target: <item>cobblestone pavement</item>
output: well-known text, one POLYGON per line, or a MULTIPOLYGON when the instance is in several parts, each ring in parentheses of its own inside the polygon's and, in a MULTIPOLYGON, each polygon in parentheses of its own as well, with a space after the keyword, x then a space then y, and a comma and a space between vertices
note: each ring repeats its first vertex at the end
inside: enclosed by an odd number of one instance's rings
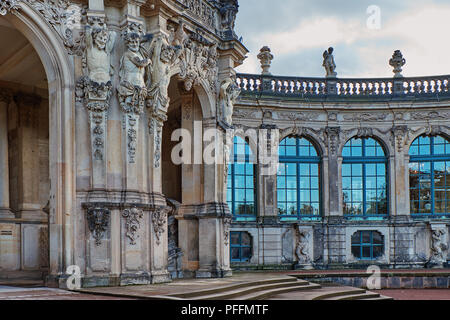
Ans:
POLYGON ((31 288, 16 287, 4 286, 0 286, 0 300, 134 300, 130 298, 123 298, 107 296, 98 295, 84 294, 57 289, 43 287, 31 288))

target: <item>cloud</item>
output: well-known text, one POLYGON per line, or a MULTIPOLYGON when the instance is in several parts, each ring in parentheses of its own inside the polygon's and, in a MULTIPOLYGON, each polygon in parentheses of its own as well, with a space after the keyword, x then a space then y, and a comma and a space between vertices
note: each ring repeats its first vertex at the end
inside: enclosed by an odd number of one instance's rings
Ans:
MULTIPOLYGON (((286 30, 270 31, 253 30, 251 38, 245 43, 251 51, 249 58, 238 70, 239 72, 260 73, 259 61, 255 57, 263 45, 269 45, 275 57, 270 71, 275 74, 306 76, 323 76, 324 72, 321 64, 322 52, 330 46, 334 46, 338 75, 342 77, 391 77, 393 74, 388 62, 394 50, 400 49, 408 62, 403 71, 404 76, 450 74, 450 41, 446 41, 445 35, 450 29, 450 5, 439 3, 413 4, 408 7, 394 12, 381 6, 382 30, 369 30, 366 26, 366 20, 360 18, 360 14, 350 15, 346 14, 342 16, 317 14, 302 20, 292 27, 286 30)), ((278 13, 274 12, 272 22, 278 13)), ((246 37, 244 33, 244 42, 246 37)))

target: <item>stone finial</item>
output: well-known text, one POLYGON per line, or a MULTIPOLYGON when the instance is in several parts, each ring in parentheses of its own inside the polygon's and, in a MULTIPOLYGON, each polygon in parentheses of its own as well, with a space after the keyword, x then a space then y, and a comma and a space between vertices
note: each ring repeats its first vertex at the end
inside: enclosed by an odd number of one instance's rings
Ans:
POLYGON ((260 61, 262 70, 262 75, 271 75, 271 73, 269 71, 271 65, 271 61, 272 61, 274 57, 271 53, 271 51, 269 47, 268 46, 264 46, 264 47, 260 49, 260 52, 257 56, 257 57, 260 61))
POLYGON ((390 66, 391 66, 395 69, 393 71, 395 75, 394 74, 394 78, 399 78, 403 77, 401 73, 402 72, 402 68, 406 63, 406 59, 404 59, 402 54, 400 50, 396 50, 393 55, 389 62, 390 66))
POLYGON ((331 47, 326 51, 324 51, 323 56, 323 67, 325 68, 326 72, 326 77, 329 78, 336 78, 337 74, 335 71, 336 67, 336 65, 334 60, 333 53, 334 49, 331 47))

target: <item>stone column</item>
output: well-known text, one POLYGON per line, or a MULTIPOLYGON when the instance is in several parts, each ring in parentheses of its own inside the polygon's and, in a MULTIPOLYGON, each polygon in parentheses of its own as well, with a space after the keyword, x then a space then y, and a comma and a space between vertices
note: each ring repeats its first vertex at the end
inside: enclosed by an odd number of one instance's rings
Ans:
POLYGON ((42 207, 39 201, 39 147, 38 140, 39 124, 38 115, 41 98, 37 96, 22 93, 16 96, 15 98, 18 109, 17 142, 18 149, 16 162, 18 178, 15 192, 18 192, 17 203, 18 218, 37 220, 47 220, 46 214, 42 211, 42 207))
POLYGON ((258 138, 258 160, 257 164, 258 172, 258 206, 259 220, 265 223, 275 223, 279 222, 276 193, 277 185, 277 170, 278 156, 279 134, 279 129, 274 125, 261 125, 258 138))
MULTIPOLYGON (((215 164, 204 164, 204 204, 198 207, 197 212, 197 216, 199 220, 198 233, 199 231, 199 269, 197 272, 197 278, 222 277, 231 275, 231 270, 229 264, 229 257, 228 253, 229 249, 229 225, 231 222, 231 215, 227 204, 223 202, 223 197, 218 197, 221 193, 220 189, 225 187, 223 180, 219 175, 224 175, 224 170, 220 170, 219 160, 217 156, 215 164)), ((204 132, 209 130, 217 128, 215 119, 204 119, 203 124, 204 132)), ((221 135, 216 132, 216 148, 219 148, 221 135)), ((207 148, 211 142, 205 142, 205 148, 207 148)), ((220 153, 216 151, 216 155, 220 153)))
POLYGON ((325 133, 328 146, 328 171, 326 174, 330 177, 328 187, 328 197, 329 215, 324 217, 326 223, 325 238, 324 244, 325 248, 324 252, 324 256, 329 264, 336 264, 344 262, 345 258, 345 229, 343 224, 342 199, 341 169, 342 163, 342 157, 339 157, 340 142, 341 136, 341 127, 327 127, 325 133))
POLYGON ((326 127, 326 134, 328 146, 328 177, 335 177, 335 179, 330 179, 328 187, 329 199, 329 216, 341 216, 342 212, 340 208, 341 195, 341 191, 340 184, 341 178, 340 165, 341 161, 339 161, 338 153, 340 146, 340 134, 341 130, 340 127, 326 127))
POLYGON ((0 91, 0 217, 9 218, 14 218, 14 215, 10 211, 9 186, 9 175, 8 142, 8 118, 7 111, 8 105, 11 99, 9 95, 5 91, 0 91))

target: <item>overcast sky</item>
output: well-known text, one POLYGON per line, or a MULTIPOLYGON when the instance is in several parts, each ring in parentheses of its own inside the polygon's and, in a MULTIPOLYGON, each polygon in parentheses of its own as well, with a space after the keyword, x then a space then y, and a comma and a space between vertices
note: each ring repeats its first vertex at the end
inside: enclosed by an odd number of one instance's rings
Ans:
POLYGON ((238 68, 238 72, 261 73, 260 64, 256 57, 261 47, 266 45, 270 47, 275 58, 272 63, 271 74, 278 75, 322 77, 325 73, 322 54, 330 46, 334 47, 334 55, 338 77, 393 77, 392 68, 388 63, 394 51, 400 48, 407 62, 403 70, 403 76, 439 75, 450 74, 450 0, 277 0, 239 0, 240 7, 236 22, 236 33, 243 38, 243 42, 249 51, 248 57, 242 66, 238 68), (373 4, 380 8, 381 29, 368 29, 367 22, 373 15, 367 13, 367 8, 373 4))

